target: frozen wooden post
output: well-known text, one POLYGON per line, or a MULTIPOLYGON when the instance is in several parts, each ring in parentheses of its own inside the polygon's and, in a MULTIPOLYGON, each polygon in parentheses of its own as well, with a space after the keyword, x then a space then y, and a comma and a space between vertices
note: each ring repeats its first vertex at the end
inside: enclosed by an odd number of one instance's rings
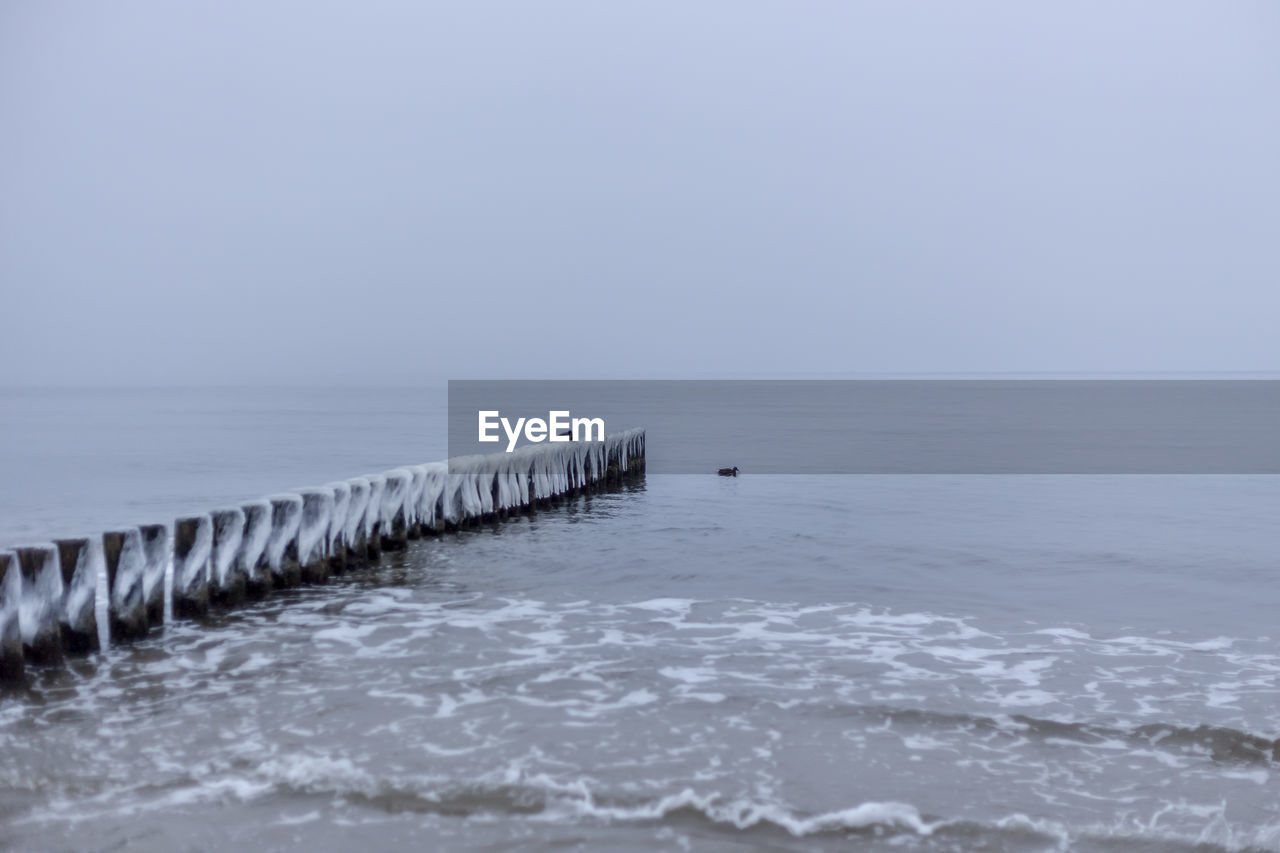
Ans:
POLYGON ((622 459, 620 447, 610 447, 608 451, 608 456, 606 468, 606 484, 612 486, 619 485, 622 481, 622 459))
POLYGON ((176 519, 174 527, 174 558, 172 588, 174 617, 191 619, 200 618, 207 615, 209 606, 209 581, 213 541, 213 521, 211 515, 199 515, 176 519))
POLYGON ((477 487, 482 499, 482 507, 481 522, 494 522, 502 517, 499 495, 500 489, 500 473, 492 471, 487 471, 477 476, 477 487))
POLYGON ((108 583, 108 615, 109 635, 113 642, 126 641, 144 637, 148 632, 148 620, 143 588, 145 561, 141 533, 137 528, 103 533, 103 543, 108 583))
POLYGON ((381 542, 382 525, 381 520, 381 513, 386 484, 385 475, 377 474, 366 477, 370 485, 368 506, 366 510, 364 532, 367 558, 372 562, 380 558, 382 549, 381 542))
POLYGON ((408 493, 405 503, 405 510, 408 523, 407 535, 409 539, 419 539, 423 534, 423 526, 420 514, 420 508, 423 491, 426 485, 426 465, 417 465, 409 468, 411 479, 408 493))
POLYGON ((369 558, 365 533, 365 516, 368 511, 371 485, 368 479, 361 477, 349 480, 349 506, 343 534, 347 549, 347 563, 349 568, 363 564, 369 558))
POLYGON ((334 493, 334 504, 327 538, 329 567, 330 573, 341 573, 346 570, 348 559, 346 533, 347 521, 351 503, 351 488, 348 483, 336 482, 326 486, 334 493))
POLYGON ((268 497, 271 508, 271 531, 267 544, 267 555, 274 586, 284 588, 296 586, 301 583, 301 567, 299 561, 298 539, 304 501, 298 494, 282 494, 268 497))
POLYGON ((451 470, 446 474, 440 501, 440 518, 444 526, 444 531, 453 532, 461 528, 464 524, 463 514, 460 507, 461 503, 460 491, 464 476, 451 470))
POLYGON ((160 524, 149 524, 139 526, 145 562, 144 583, 144 597, 146 602, 148 623, 149 627, 162 626, 165 618, 164 605, 164 584, 165 572, 169 557, 169 535, 167 526, 160 524))
POLYGON ((248 502, 242 506, 245 521, 241 544, 236 559, 236 571, 245 578, 247 595, 254 598, 261 598, 270 593, 272 582, 266 548, 272 529, 272 508, 270 503, 264 500, 248 502))
POLYGON ((99 650, 100 645, 95 607, 99 572, 103 565, 102 543, 99 539, 75 538, 56 540, 64 589, 64 603, 62 616, 61 633, 64 650, 70 653, 83 654, 99 650))
POLYGON ((452 460, 446 473, 441 505, 443 518, 447 529, 459 530, 475 526, 478 521, 493 514, 492 486, 493 476, 487 465, 485 456, 471 456, 452 460))
POLYGON ((235 606, 244 600, 246 594, 248 575, 241 570, 237 560, 245 532, 245 511, 238 507, 214 509, 210 514, 212 525, 212 536, 209 586, 211 603, 224 607, 235 606))
POLYGON ((27 662, 46 665, 62 663, 63 655, 60 631, 60 622, 63 600, 63 584, 56 545, 50 543, 16 548, 16 553, 22 578, 22 591, 20 614, 24 657, 27 662))
POLYGON ((646 433, 641 430, 631 430, 631 436, 628 440, 629 455, 628 464, 628 473, 632 478, 644 475, 646 467, 646 453, 645 449, 646 433))
POLYGON ((0 683, 24 681, 24 661, 19 613, 22 590, 20 569, 16 555, 9 551, 0 551, 0 683))
POLYGON ((444 508, 444 496, 449 478, 448 465, 445 461, 427 464, 427 479, 420 505, 420 511, 424 520, 424 524, 429 526, 432 533, 439 535, 445 531, 444 508))
POLYGON ((446 463, 430 463, 422 466, 424 473, 424 483, 418 499, 417 515, 420 527, 424 535, 438 535, 444 528, 441 505, 443 492, 448 479, 448 468, 446 463))
POLYGON ((320 584, 325 582, 329 575, 328 546, 329 530, 334 508, 334 491, 328 488, 301 489, 302 508, 298 539, 298 552, 302 578, 305 583, 320 584))
POLYGON ((380 543, 383 550, 392 551, 402 550, 407 547, 409 521, 405 511, 413 476, 408 470, 398 469, 384 474, 385 483, 380 514, 380 543))

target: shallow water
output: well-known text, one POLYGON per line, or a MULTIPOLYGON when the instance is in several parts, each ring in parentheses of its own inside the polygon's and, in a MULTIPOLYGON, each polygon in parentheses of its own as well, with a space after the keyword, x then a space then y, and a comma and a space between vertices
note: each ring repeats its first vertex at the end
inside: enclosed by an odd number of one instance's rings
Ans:
POLYGON ((338 850, 357 844, 440 843, 451 849, 482 849, 518 842, 526 847, 804 849, 838 846, 1036 850, 1066 843, 1098 850, 1147 838, 1156 850, 1205 842, 1228 848, 1278 846, 1280 818, 1274 769, 1280 646, 1267 635, 1276 592, 1267 533, 1277 488, 1270 480, 1182 478, 704 478, 671 476, 485 530, 416 543, 375 570, 272 599, 206 626, 169 626, 161 637, 43 677, 30 693, 0 704, 5 846, 105 849, 126 841, 148 850, 247 843, 338 850))
MULTIPOLYGON (((715 477, 650 475, 642 484, 480 530, 411 543, 410 550, 324 586, 287 592, 202 625, 170 624, 159 636, 39 676, 29 690, 0 698, 0 849, 222 849, 229 847, 510 849, 764 849, 1081 850, 1280 849, 1280 720, 1277 541, 1280 477, 715 477)), ((280 463, 268 452, 257 457, 260 476, 324 481, 324 441, 350 437, 333 427, 280 463)), ((230 480, 213 466, 214 487, 199 474, 136 473, 127 490, 144 494, 148 475, 172 484, 166 499, 213 506, 230 480)), ((31 508, 69 527, 84 523, 85 503, 31 508)))

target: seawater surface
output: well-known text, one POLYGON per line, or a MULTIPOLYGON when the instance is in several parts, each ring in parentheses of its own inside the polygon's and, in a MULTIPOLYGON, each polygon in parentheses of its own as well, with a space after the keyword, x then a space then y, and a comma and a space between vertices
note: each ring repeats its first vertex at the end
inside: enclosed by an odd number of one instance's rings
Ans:
MULTIPOLYGON (((419 541, 372 569, 277 596, 202 624, 169 624, 160 635, 38 676, 29 689, 0 697, 0 847, 7 849, 346 849, 869 850, 1280 850, 1280 644, 1274 624, 1280 590, 1275 530, 1280 484, 1274 477, 1068 477, 748 476, 651 476, 639 484, 475 531, 419 541)), ((325 447, 358 440, 355 424, 295 444, 285 472, 264 453, 258 468, 298 477, 326 466, 325 447)), ((171 500, 221 499, 223 486, 138 470, 126 491, 143 494, 147 478, 172 483, 171 500)))

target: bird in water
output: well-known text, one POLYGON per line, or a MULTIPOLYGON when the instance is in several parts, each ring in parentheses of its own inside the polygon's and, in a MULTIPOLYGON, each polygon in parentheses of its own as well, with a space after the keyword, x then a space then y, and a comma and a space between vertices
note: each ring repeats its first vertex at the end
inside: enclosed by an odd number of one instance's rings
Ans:
POLYGON ((718 469, 718 476, 734 477, 738 476, 739 468, 735 466, 731 468, 724 468, 718 469))

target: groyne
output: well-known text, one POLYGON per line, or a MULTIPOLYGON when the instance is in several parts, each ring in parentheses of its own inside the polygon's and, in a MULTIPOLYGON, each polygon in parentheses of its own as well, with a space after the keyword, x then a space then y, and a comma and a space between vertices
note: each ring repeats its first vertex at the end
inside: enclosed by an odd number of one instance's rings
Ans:
POLYGON ((22 683, 33 669, 63 665, 65 658, 100 651, 98 610, 106 611, 108 644, 129 644, 161 628, 166 618, 198 621, 214 610, 226 610, 300 584, 323 584, 332 576, 375 564, 383 553, 405 549, 412 540, 499 521, 509 516, 544 509, 562 497, 611 488, 645 473, 645 432, 637 429, 606 436, 604 441, 527 445, 509 453, 454 458, 297 490, 175 519, 172 524, 145 524, 83 537, 0 550, 0 683, 22 683))

